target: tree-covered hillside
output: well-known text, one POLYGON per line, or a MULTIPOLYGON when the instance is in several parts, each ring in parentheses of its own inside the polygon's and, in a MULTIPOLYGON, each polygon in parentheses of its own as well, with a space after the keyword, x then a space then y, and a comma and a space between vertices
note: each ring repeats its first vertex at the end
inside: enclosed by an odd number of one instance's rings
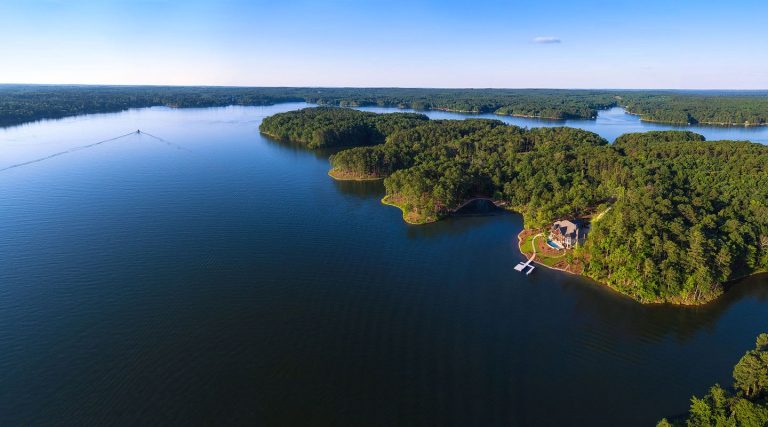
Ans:
POLYGON ((322 89, 307 98, 308 102, 346 107, 371 106, 406 108, 421 110, 444 110, 479 113, 493 113, 501 115, 513 115, 557 119, 566 119, 573 118, 588 119, 595 118, 598 110, 608 108, 617 104, 613 95, 605 91, 542 89, 423 89, 401 88, 347 88, 345 89, 322 89))
MULTIPOLYGON (((402 208, 406 220, 416 223, 438 220, 470 197, 488 196, 523 213, 528 228, 545 226, 555 219, 582 216, 611 205, 611 211, 593 225, 587 244, 575 254, 587 268, 584 273, 638 300, 648 302, 703 303, 721 294, 724 282, 755 271, 768 270, 768 146, 732 141, 706 142, 700 134, 676 131, 624 135, 611 145, 594 133, 566 127, 524 129, 493 120, 420 120, 392 131, 383 143, 344 150, 330 157, 334 176, 344 178, 385 178, 386 202, 402 208)), ((313 129, 315 120, 300 121, 305 112, 292 123, 293 127, 313 129)), ((341 110, 333 114, 359 116, 363 113, 341 110)), ((346 127, 342 119, 331 126, 346 127)), ((366 125, 374 132, 374 120, 366 125)), ((355 144, 351 138, 344 145, 355 144)))
MULTIPOLYGON (((167 87, 145 86, 80 86, 68 85, 64 86, 42 85, 0 85, 0 127, 18 124, 43 119, 57 118, 84 114, 117 112, 132 108, 139 108, 155 106, 166 106, 179 108, 196 107, 210 107, 236 105, 269 105, 280 102, 296 102, 305 100, 295 90, 284 88, 237 88, 215 87, 167 87)), ((303 89, 301 95, 306 94, 303 89)))
POLYGON ((747 142, 724 141, 708 142, 689 140, 651 142, 625 137, 617 147, 622 154, 623 179, 613 189, 617 199, 610 214, 594 225, 585 248, 590 255, 587 274, 643 301, 663 300, 685 303, 709 300, 721 292, 723 282, 750 272, 768 269, 768 147, 747 142))
POLYGON ((271 116, 264 119, 260 126, 260 131, 277 139, 296 142, 303 144, 310 148, 331 147, 360 146, 374 145, 383 143, 386 136, 398 130, 411 128, 427 121, 427 116, 421 114, 407 113, 378 114, 347 109, 328 107, 320 107, 292 111, 271 116))
POLYGON ((621 93, 619 104, 626 107, 629 112, 640 115, 643 120, 666 123, 681 124, 736 125, 747 125, 752 126, 768 124, 768 92, 726 92, 722 93, 702 92, 640 92, 621 93))
POLYGON ((734 367, 733 374, 734 383, 732 388, 725 389, 717 384, 710 388, 709 392, 701 398, 693 396, 687 418, 669 421, 664 419, 658 423, 657 427, 687 426, 692 427, 762 427, 768 425, 768 334, 764 333, 759 335, 756 340, 755 348, 747 352, 734 367))

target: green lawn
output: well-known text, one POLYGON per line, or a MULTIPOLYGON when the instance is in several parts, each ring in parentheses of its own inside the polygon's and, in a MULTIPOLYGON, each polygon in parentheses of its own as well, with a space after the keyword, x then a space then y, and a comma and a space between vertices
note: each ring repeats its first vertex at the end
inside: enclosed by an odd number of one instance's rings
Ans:
MULTIPOLYGON (((550 267, 553 267, 554 265, 565 257, 565 252, 561 252, 558 256, 552 256, 539 252, 537 252, 535 261, 550 267)), ((538 239, 544 239, 547 237, 545 235, 537 233, 527 237, 520 245, 520 249, 522 253, 529 257, 533 252, 533 238, 538 235, 538 239)))

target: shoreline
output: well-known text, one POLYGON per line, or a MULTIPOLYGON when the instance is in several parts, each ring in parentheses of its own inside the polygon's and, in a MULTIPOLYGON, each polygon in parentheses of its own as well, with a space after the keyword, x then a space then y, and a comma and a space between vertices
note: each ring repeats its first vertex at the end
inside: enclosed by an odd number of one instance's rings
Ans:
MULTIPOLYGON (((640 300, 629 294, 620 291, 607 283, 598 280, 584 273, 576 273, 565 269, 547 265, 534 258, 533 263, 552 270, 557 271, 587 279, 603 287, 608 289, 614 293, 623 297, 628 298, 637 303, 643 305, 671 305, 688 308, 693 307, 699 307, 717 300, 722 294, 719 295, 711 300, 701 303, 693 304, 679 303, 667 301, 652 301, 648 302, 640 300)), ((523 256, 530 258, 530 255, 525 252, 522 248, 523 240, 522 235, 527 232, 533 232, 536 230, 524 228, 517 234, 518 240, 518 249, 523 256)))
MULTIPOLYGON (((563 272, 569 274, 577 276, 586 277, 590 278, 582 273, 578 273, 554 266, 550 266, 544 263, 539 261, 540 258, 534 258, 533 261, 535 263, 549 269, 563 272)), ((520 253, 529 258, 531 257, 522 250, 523 240, 522 235, 526 232, 535 230, 529 229, 524 228, 517 234, 518 242, 518 249, 520 253)), ((535 252, 535 248, 532 242, 532 248, 535 254, 540 257, 540 255, 535 252)), ((542 232, 533 236, 533 238, 539 236, 543 236, 542 232)))
POLYGON ((397 202, 392 200, 391 196, 386 195, 379 201, 384 205, 396 207, 401 211, 403 220, 410 225, 421 225, 435 222, 439 220, 439 218, 424 217, 417 217, 413 219, 409 217, 412 213, 407 211, 406 209, 397 202))
MULTIPOLYGON (((129 110, 162 107, 179 109, 245 107, 262 107, 293 103, 304 103, 310 106, 331 106, 341 108, 355 108, 374 107, 400 109, 411 109, 417 111, 440 111, 473 114, 486 114, 481 112, 446 108, 431 107, 425 110, 417 110, 409 106, 394 105, 362 104, 356 103, 343 106, 338 103, 327 102, 327 103, 312 102, 297 99, 295 100, 282 100, 274 102, 246 104, 230 104, 195 106, 178 105, 159 103, 122 108, 85 111, 71 114, 65 113, 60 114, 54 113, 31 117, 8 119, 0 124, 0 129, 11 128, 37 122, 49 120, 59 120, 74 117, 90 115, 122 113, 129 110)), ((751 128, 768 127, 768 123, 730 123, 702 122, 691 124, 649 119, 643 119, 641 114, 629 111, 626 107, 618 104, 614 106, 623 108, 627 114, 640 116, 642 122, 673 125, 687 127, 705 126, 720 127, 740 127, 751 128)), ((493 115, 559 121, 574 120, 594 120, 598 117, 555 118, 521 114, 498 114, 494 111, 488 113, 493 115)), ((597 111, 604 111, 608 109, 597 109, 597 111)))
POLYGON ((469 114, 491 114, 502 117, 512 117, 523 118, 538 119, 542 120, 564 122, 568 120, 596 120, 597 117, 582 117, 566 118, 550 117, 538 115, 517 114, 517 113, 510 114, 506 113, 499 113, 495 111, 487 113, 477 111, 461 110, 446 108, 430 108, 430 110, 447 112, 451 112, 469 114))
MULTIPOLYGON (((161 104, 156 104, 111 110, 107 109, 70 114, 51 114, 33 118, 26 118, 19 120, 8 120, 0 124, 0 129, 11 128, 47 120, 58 120, 75 117, 91 115, 122 113, 129 110, 162 107, 174 109, 215 108, 223 108, 240 106, 247 107, 260 107, 294 103, 305 103, 310 106, 331 106, 341 108, 356 108, 373 107, 399 109, 411 109, 415 111, 439 111, 472 114, 486 114, 481 112, 443 108, 431 108, 424 110, 417 110, 409 106, 370 104, 372 105, 351 105, 343 106, 332 103, 316 103, 297 100, 295 101, 281 101, 272 103, 236 104, 201 106, 184 106, 161 104)), ((638 116, 642 122, 671 125, 683 127, 690 127, 694 128, 698 126, 755 128, 768 127, 768 122, 760 124, 701 122, 694 124, 648 119, 642 118, 642 114, 631 112, 625 106, 615 105, 624 109, 626 114, 638 116)), ((494 111, 487 113, 502 116, 558 121, 577 120, 596 120, 597 117, 556 118, 521 114, 498 114, 494 111)), ((281 139, 276 136, 264 133, 272 138, 281 139)), ((597 111, 605 111, 608 109, 600 109, 597 111)))
MULTIPOLYGON (((285 140, 279 136, 273 134, 263 130, 259 129, 259 133, 260 133, 274 140, 282 142, 286 142, 286 140, 285 140)), ((302 144, 304 143, 300 141, 292 141, 288 140, 288 142, 292 142, 302 144)))
POLYGON ((340 108, 364 108, 369 106, 381 108, 390 108, 403 110, 407 109, 417 111, 436 111, 457 113, 478 115, 483 114, 491 114, 502 117, 512 117, 536 119, 552 121, 564 122, 568 120, 596 120, 597 116, 591 117, 571 117, 565 118, 536 115, 500 113, 493 111, 484 112, 480 111, 453 109, 445 107, 432 107, 424 109, 416 109, 411 106, 391 105, 354 105, 344 106, 332 104, 318 104, 321 105, 325 105, 336 106, 340 108))
MULTIPOLYGON (((527 258, 534 256, 533 263, 550 269, 584 277, 604 286, 641 304, 664 304, 687 307, 696 307, 703 306, 718 300, 730 287, 732 283, 748 277, 762 273, 762 271, 755 271, 718 283, 707 285, 705 291, 687 292, 685 288, 678 289, 679 295, 673 295, 673 291, 646 290, 643 286, 646 281, 636 278, 621 278, 611 274, 610 266, 607 274, 603 268, 596 272, 588 271, 589 253, 580 249, 575 252, 566 250, 562 255, 550 256, 551 252, 541 246, 535 247, 537 234, 531 241, 531 251, 525 252, 523 248, 533 234, 525 234, 537 231, 524 226, 518 234, 518 250, 527 258), (604 281, 594 276, 603 277, 604 281), (543 254, 538 254, 537 248, 543 254)), ((442 205, 434 206, 420 212, 401 194, 385 194, 379 202, 400 209, 403 221, 410 225, 422 225, 439 221, 453 211, 442 205)), ((326 173, 332 178, 339 181, 370 181, 381 180, 386 177, 372 176, 350 172, 344 172, 336 168, 332 168, 326 173)), ((459 208, 477 198, 487 199, 497 206, 509 211, 503 202, 483 197, 470 197, 458 205, 459 208)), ((261 133, 274 138, 275 136, 267 132, 261 133)), ((637 115, 625 109, 625 113, 637 115)))
MULTIPOLYGON (((669 305, 684 308, 696 308, 705 306, 716 302, 724 296, 730 286, 736 282, 750 277, 762 274, 768 274, 768 271, 757 271, 731 279, 721 284, 722 286, 722 292, 713 295, 709 299, 698 302, 688 302, 681 300, 651 301, 644 301, 635 297, 591 276, 583 271, 579 273, 552 265, 548 265, 541 261, 541 255, 537 253, 532 262, 538 265, 552 270, 587 279, 601 286, 610 290, 616 294, 630 299, 641 305, 669 305)), ((416 220, 410 219, 407 212, 402 206, 385 195, 380 201, 385 205, 396 207, 401 210, 404 221, 410 225, 422 225, 439 221, 441 218, 432 218, 416 220)), ((517 235, 518 242, 517 247, 519 252, 529 260, 532 254, 526 253, 522 248, 524 241, 523 234, 527 232, 534 232, 537 230, 524 228, 517 235)), ((520 214, 517 210, 504 207, 505 210, 520 214)), ((534 237, 541 235, 541 233, 537 233, 534 237)), ((582 269, 586 268, 582 264, 582 269)))
POLYGON ((383 180, 385 177, 361 176, 357 176, 350 174, 346 174, 338 171, 337 168, 331 168, 326 174, 337 181, 355 181, 359 182, 383 180))
MULTIPOLYGON (((630 299, 642 305, 669 305, 684 308, 697 308, 709 305, 715 303, 719 300, 727 293, 728 289, 738 281, 746 279, 750 277, 768 273, 768 271, 756 271, 736 277, 725 282, 721 283, 722 288, 721 292, 704 301, 691 303, 679 300, 657 301, 643 301, 630 294, 624 292, 583 272, 578 273, 557 267, 548 265, 540 261, 540 254, 536 253, 537 257, 533 259, 533 263, 549 269, 588 279, 612 291, 617 294, 630 299)), ((523 234, 527 232, 534 232, 537 230, 524 228, 517 234, 518 242, 518 249, 522 255, 529 259, 531 255, 522 250, 522 246, 524 242, 523 234)), ((534 237, 542 234, 537 233, 534 237)), ((536 250, 532 245, 532 250, 536 250)))
MULTIPOLYGON (((564 122, 570 119, 568 118, 561 118, 549 117, 538 115, 514 114, 503 114, 494 112, 495 115, 522 118, 526 118, 543 120, 552 121, 564 122)), ((595 120, 597 117, 592 117, 588 118, 584 117, 577 117, 572 120, 595 120)))
MULTIPOLYGON (((454 109, 439 107, 432 107, 421 110, 416 109, 411 106, 389 105, 371 105, 379 108, 408 109, 416 111, 437 111, 479 115, 482 114, 491 114, 503 117, 512 117, 534 119, 549 121, 564 122, 571 120, 596 120, 598 116, 588 117, 568 117, 564 118, 543 116, 539 115, 499 113, 495 111, 491 112, 487 112, 454 109)), ((629 111, 626 106, 622 106, 618 104, 614 107, 619 107, 624 109, 626 114, 640 117, 641 122, 669 125, 694 128, 698 126, 723 127, 735 127, 752 128, 767 127, 768 123, 757 124, 745 123, 710 122, 684 123, 643 118, 642 114, 629 111)), ((341 108, 363 108, 368 105, 353 105, 345 106, 335 105, 341 108)), ((611 108, 599 109, 597 111, 606 111, 611 108)), ((318 104, 321 105, 334 105, 332 104, 318 104)))
MULTIPOLYGON (((717 301, 724 295, 733 283, 746 278, 768 272, 764 271, 756 271, 736 277, 720 284, 720 291, 712 294, 709 298, 696 302, 692 302, 678 298, 644 300, 639 297, 623 291, 608 283, 599 280, 586 273, 586 266, 581 259, 577 264, 566 262, 566 268, 554 266, 562 262, 557 260, 553 265, 549 265, 543 260, 552 258, 538 256, 533 259, 533 263, 554 270, 588 279, 617 293, 644 305, 671 305, 681 307, 700 307, 717 301), (581 272, 571 271, 577 267, 581 267, 581 272)), ((384 205, 392 206, 400 209, 403 221, 410 225, 421 225, 436 222, 443 218, 436 216, 423 216, 416 212, 409 211, 397 200, 397 196, 385 195, 379 201, 384 205)), ((341 181, 372 181, 384 179, 383 177, 368 177, 342 174, 333 168, 328 171, 328 175, 332 178, 341 181)), ((517 235, 518 240, 517 245, 521 254, 530 259, 533 254, 523 251, 524 235, 535 230, 524 227, 517 235)), ((508 207, 503 202, 492 200, 495 205, 507 211, 513 211, 520 214, 519 210, 508 207)), ((470 198, 458 206, 460 207, 474 199, 470 198)), ((538 255, 535 249, 532 245, 531 250, 538 255)), ((634 114, 626 110, 626 114, 634 114)), ((531 244, 536 244, 534 239, 531 244)), ((525 240, 530 236, 526 235, 525 240)))
POLYGON ((400 204, 396 201, 394 201, 390 195, 385 195, 381 200, 382 204, 399 208, 403 214, 403 220, 410 225, 422 225, 437 222, 451 215, 468 204, 479 199, 487 200, 494 204, 498 209, 502 209, 506 212, 510 212, 520 213, 515 210, 507 206, 507 202, 478 197, 469 198, 457 206, 456 208, 449 210, 449 214, 444 216, 432 216, 424 217, 414 212, 409 212, 400 204))
POLYGON ((689 128, 695 128, 700 126, 707 127, 725 128, 729 127, 746 128, 758 128, 768 126, 768 123, 756 124, 746 123, 708 122, 688 123, 684 123, 651 119, 642 117, 644 116, 640 113, 636 113, 629 110, 625 107, 622 107, 626 114, 640 117, 640 122, 650 123, 671 125, 689 128))
MULTIPOLYGON (((483 114, 485 113, 479 111, 463 110, 444 108, 433 107, 428 110, 430 110, 448 112, 462 113, 469 114, 483 114)), ((417 111, 419 111, 413 108, 409 108, 417 111)))

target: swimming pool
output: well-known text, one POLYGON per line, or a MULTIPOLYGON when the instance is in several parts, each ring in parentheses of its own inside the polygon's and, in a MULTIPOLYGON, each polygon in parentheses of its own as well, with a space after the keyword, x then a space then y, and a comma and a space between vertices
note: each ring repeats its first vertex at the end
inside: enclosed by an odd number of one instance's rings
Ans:
POLYGON ((548 238, 547 243, 548 245, 553 248, 557 250, 559 250, 563 248, 556 243, 549 239, 548 238))

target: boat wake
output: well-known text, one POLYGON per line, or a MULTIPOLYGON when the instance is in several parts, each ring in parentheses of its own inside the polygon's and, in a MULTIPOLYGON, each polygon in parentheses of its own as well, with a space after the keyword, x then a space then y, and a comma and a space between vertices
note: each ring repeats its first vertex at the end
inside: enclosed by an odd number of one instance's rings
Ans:
POLYGON ((150 137, 167 145, 180 150, 189 151, 188 149, 159 137, 139 130, 125 134, 96 142, 81 146, 75 147, 40 158, 15 164, 0 169, 0 173, 13 169, 45 161, 64 155, 91 148, 110 142, 118 140, 134 135, 145 135, 150 137))

